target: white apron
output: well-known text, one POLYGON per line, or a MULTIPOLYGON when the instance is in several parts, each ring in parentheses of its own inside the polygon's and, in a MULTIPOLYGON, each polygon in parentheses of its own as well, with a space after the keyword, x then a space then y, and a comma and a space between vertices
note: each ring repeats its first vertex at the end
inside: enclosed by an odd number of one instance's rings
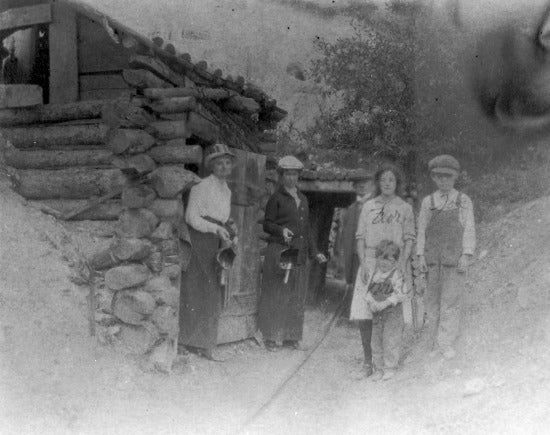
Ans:
POLYGON ((350 312, 350 320, 365 320, 372 319, 372 313, 368 306, 366 297, 368 290, 368 286, 373 276, 376 262, 375 258, 367 258, 366 261, 369 272, 369 283, 364 283, 361 277, 363 272, 363 265, 359 266, 353 289, 353 294, 350 312))

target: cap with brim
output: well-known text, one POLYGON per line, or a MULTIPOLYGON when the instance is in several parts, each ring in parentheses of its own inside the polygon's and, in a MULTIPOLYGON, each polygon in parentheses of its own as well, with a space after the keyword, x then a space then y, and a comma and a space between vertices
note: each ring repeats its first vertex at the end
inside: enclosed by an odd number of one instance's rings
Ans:
POLYGON ((286 156, 282 158, 281 158, 278 163, 278 168, 281 170, 296 170, 301 171, 304 167, 303 163, 295 157, 293 156, 286 156))
POLYGON ((219 157, 228 156, 234 158, 235 156, 225 144, 214 144, 206 149, 205 164, 207 167, 211 161, 219 157))
POLYGON ((458 161, 454 157, 450 155, 439 155, 431 160, 428 164, 429 170, 434 173, 453 174, 458 174, 460 170, 460 165, 458 161))
POLYGON ((450 168, 440 167, 438 167, 431 170, 432 175, 433 174, 438 174, 457 175, 458 173, 458 171, 454 169, 450 168))

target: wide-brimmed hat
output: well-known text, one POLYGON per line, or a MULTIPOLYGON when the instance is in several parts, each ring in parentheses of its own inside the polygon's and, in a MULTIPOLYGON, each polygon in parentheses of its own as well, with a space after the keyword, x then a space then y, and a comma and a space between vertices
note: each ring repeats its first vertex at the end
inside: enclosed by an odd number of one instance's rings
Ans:
POLYGON ((283 170, 302 170, 304 167, 303 163, 295 157, 293 156, 286 156, 281 158, 278 162, 278 169, 283 170))
POLYGON ((429 161, 428 165, 430 172, 449 174, 454 175, 460 173, 460 165, 458 161, 454 157, 450 155, 440 155, 429 161))
POLYGON ((219 157, 226 156, 230 157, 235 158, 235 154, 232 153, 227 145, 223 144, 215 144, 205 149, 205 165, 208 166, 211 161, 219 157))

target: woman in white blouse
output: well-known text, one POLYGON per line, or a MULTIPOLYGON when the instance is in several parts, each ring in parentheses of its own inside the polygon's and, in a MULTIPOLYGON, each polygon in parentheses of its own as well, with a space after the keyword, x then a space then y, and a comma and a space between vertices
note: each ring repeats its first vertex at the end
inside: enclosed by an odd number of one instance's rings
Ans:
POLYGON ((204 164, 212 173, 191 189, 187 206, 185 219, 188 225, 192 247, 192 257, 188 267, 182 278, 180 301, 180 331, 179 344, 209 359, 214 359, 212 353, 217 343, 218 325, 222 296, 216 256, 222 242, 227 242, 231 238, 228 228, 231 209, 231 191, 226 183, 232 171, 234 156, 226 145, 216 144, 208 149, 204 164))

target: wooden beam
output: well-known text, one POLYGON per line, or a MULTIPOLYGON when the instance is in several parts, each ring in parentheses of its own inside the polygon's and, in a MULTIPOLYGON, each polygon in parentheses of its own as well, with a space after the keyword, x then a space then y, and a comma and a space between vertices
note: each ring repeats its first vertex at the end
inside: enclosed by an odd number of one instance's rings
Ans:
POLYGON ((15 189, 18 193, 27 199, 54 199, 58 198, 75 199, 87 199, 93 196, 101 196, 116 189, 121 189, 128 184, 127 179, 119 169, 72 168, 55 170, 38 170, 32 169, 18 170, 16 174, 15 189))
POLYGON ((7 126, 40 123, 49 123, 100 118, 104 106, 109 101, 101 100, 92 100, 94 101, 79 102, 63 104, 55 104, 41 105, 31 108, 10 109, 0 110, 0 126, 7 126))
POLYGON ((299 189, 305 192, 342 193, 354 193, 353 185, 352 181, 336 180, 329 181, 313 180, 299 180, 299 189))
POLYGON ((45 169, 73 167, 87 166, 100 167, 112 167, 113 154, 107 150, 73 150, 69 151, 59 150, 47 150, 25 151, 18 150, 14 148, 9 148, 5 153, 4 157, 7 164, 15 168, 22 169, 45 169))
POLYGON ((5 11, 0 14, 0 31, 7 30, 17 30, 41 24, 47 24, 52 21, 51 4, 39 4, 39 5, 16 8, 13 8, 5 11))
POLYGON ((79 90, 77 36, 76 14, 73 9, 66 4, 58 3, 53 3, 52 7, 53 21, 49 28, 50 73, 49 88, 49 103, 65 103, 77 101, 79 96, 79 90))
MULTIPOLYGON (((116 221, 123 210, 123 207, 120 200, 111 200, 95 206, 75 216, 74 220, 89 220, 112 221, 116 221)), ((47 200, 34 200, 28 201, 28 204, 40 210, 54 210, 58 212, 60 216, 64 215, 81 208, 87 204, 87 200, 52 199, 47 200)))
POLYGON ((176 97, 194 97, 198 99, 205 99, 217 101, 231 97, 234 93, 225 89, 217 88, 191 87, 178 87, 169 89, 157 88, 144 89, 144 94, 147 98, 154 99, 160 99, 176 97))
POLYGON ((108 127, 102 124, 90 124, 88 125, 71 125, 42 127, 38 126, 32 127, 6 128, 2 130, 2 134, 17 148, 47 148, 54 149, 60 146, 96 145, 104 143, 108 131, 108 127))
POLYGON ((193 97, 175 97, 171 98, 167 98, 154 101, 148 104, 148 107, 153 111, 157 113, 164 114, 175 113, 188 112, 196 109, 197 105, 196 99, 193 97))
MULTIPOLYGON (((199 165, 202 163, 203 155, 202 147, 195 145, 169 145, 167 144, 151 148, 148 153, 152 157, 154 161, 160 164, 169 164, 180 163, 187 164, 191 163, 199 165)), ((169 143, 184 142, 184 140, 177 139, 167 142, 169 143)))
POLYGON ((36 85, 16 84, 2 85, 0 87, 0 108, 16 108, 34 106, 39 105, 43 103, 42 88, 36 85))

